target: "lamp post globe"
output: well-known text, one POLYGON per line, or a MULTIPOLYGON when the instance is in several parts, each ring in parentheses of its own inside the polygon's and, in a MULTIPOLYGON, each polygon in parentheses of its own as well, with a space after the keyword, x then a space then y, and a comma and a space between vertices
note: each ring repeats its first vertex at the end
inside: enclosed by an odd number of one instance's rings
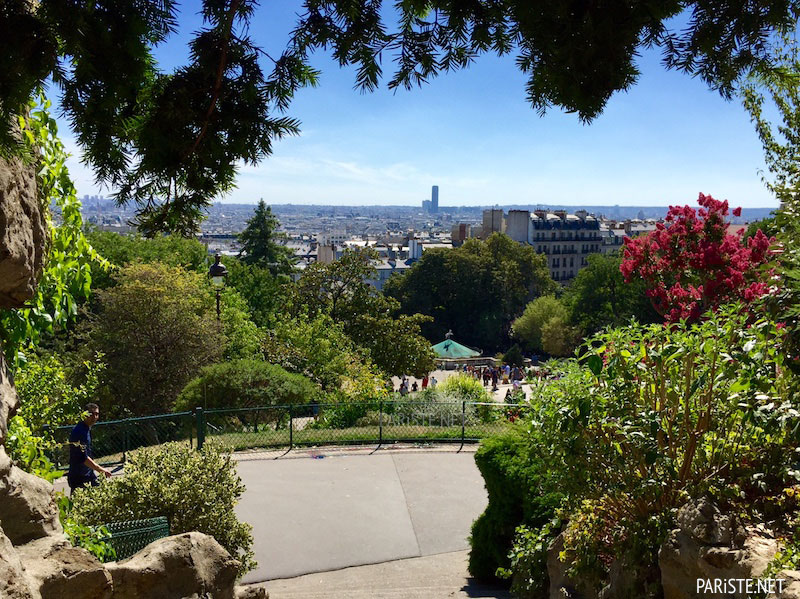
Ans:
POLYGON ((220 297, 221 291, 225 284, 228 273, 227 268, 220 262, 221 256, 218 252, 215 256, 215 262, 209 267, 208 275, 212 283, 216 289, 216 308, 217 320, 220 320, 220 297))

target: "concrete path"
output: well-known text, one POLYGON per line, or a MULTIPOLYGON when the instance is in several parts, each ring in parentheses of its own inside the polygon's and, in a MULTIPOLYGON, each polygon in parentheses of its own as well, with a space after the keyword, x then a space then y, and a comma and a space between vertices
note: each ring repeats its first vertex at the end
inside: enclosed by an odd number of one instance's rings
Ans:
MULTIPOLYGON (((467 540, 472 522, 485 508, 487 501, 483 480, 474 463, 474 446, 459 453, 450 448, 439 451, 389 450, 368 451, 296 450, 276 459, 268 454, 237 454, 238 472, 247 488, 236 510, 241 519, 253 525, 254 549, 259 566, 245 577, 243 582, 258 582, 371 564, 463 551, 469 548, 467 540)), ((460 578, 467 576, 461 563, 457 568, 460 578)), ((424 584, 438 584, 435 577, 424 584)))
POLYGON ((467 575, 468 551, 459 551, 368 566, 353 567, 338 571, 306 575, 296 578, 271 581, 263 584, 272 599, 455 599, 478 598, 511 599, 507 591, 478 584, 467 575))

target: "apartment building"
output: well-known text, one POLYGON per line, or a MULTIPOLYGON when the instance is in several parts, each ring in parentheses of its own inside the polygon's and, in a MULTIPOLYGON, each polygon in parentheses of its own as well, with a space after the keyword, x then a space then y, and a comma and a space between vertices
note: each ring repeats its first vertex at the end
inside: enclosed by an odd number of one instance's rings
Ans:
POLYGON ((564 283, 570 281, 587 262, 586 257, 592 253, 601 253, 603 244, 599 220, 581 209, 572 215, 562 210, 550 212, 546 211, 510 210, 505 218, 500 219, 497 210, 486 210, 484 214, 484 230, 487 235, 493 231, 504 232, 516 241, 530 245, 539 253, 545 255, 552 279, 564 283))

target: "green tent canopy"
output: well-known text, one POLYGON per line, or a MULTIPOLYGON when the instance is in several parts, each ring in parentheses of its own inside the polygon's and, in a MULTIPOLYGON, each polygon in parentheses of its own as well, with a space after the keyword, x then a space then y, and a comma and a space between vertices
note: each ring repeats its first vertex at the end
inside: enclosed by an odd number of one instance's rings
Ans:
POLYGON ((481 355, 481 353, 458 343, 449 338, 442 342, 432 346, 432 349, 439 358, 448 358, 452 359, 477 357, 481 355))

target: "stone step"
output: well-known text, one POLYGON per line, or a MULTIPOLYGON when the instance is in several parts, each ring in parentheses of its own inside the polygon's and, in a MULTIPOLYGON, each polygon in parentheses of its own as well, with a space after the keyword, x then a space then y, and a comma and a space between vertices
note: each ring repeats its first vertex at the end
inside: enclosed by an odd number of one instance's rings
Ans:
POLYGON ((263 584, 269 592, 271 599, 320 599, 337 598, 360 599, 463 599, 471 598, 506 599, 511 596, 506 590, 478 584, 470 578, 467 570, 468 550, 387 562, 379 564, 353 567, 340 570, 306 575, 295 578, 269 581, 263 584))

